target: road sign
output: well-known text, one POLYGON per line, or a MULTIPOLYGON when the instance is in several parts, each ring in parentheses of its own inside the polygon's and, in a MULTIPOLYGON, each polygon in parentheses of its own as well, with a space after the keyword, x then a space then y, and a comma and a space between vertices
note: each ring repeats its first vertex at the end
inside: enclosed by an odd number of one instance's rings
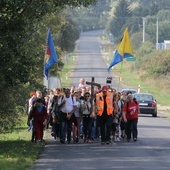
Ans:
POLYGON ((130 57, 126 58, 126 61, 136 61, 136 58, 134 57, 130 57))

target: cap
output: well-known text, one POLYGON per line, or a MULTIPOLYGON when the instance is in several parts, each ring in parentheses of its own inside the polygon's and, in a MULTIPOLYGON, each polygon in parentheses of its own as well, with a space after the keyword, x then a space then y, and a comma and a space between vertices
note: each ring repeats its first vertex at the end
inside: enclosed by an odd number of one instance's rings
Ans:
POLYGON ((105 85, 102 87, 102 91, 107 91, 108 90, 108 86, 106 85, 105 85))

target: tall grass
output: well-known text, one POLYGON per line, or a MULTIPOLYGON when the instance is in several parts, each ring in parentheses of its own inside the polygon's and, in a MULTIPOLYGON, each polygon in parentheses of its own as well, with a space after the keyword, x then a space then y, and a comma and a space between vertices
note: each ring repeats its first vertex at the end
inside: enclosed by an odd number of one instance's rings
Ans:
MULTIPOLYGON (((138 85, 140 85, 140 92, 152 93, 156 99, 158 103, 159 104, 165 106, 170 106, 170 97, 168 93, 166 93, 166 90, 160 90, 159 88, 155 87, 155 80, 146 81, 141 80, 138 73, 134 69, 132 73, 130 70, 131 65, 127 64, 124 64, 122 71, 122 77, 123 75, 122 81, 123 79, 122 83, 126 84, 126 85, 138 88, 138 85)), ((160 79, 156 80, 159 81, 159 80, 160 79)), ((132 64, 134 64, 133 62, 132 64)))

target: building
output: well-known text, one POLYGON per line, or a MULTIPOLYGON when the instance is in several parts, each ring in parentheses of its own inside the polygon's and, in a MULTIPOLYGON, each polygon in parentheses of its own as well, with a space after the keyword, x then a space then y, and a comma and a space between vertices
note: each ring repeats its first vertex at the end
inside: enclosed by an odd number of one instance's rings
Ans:
POLYGON ((164 40, 164 42, 163 43, 159 43, 158 45, 158 49, 165 49, 163 50, 167 49, 166 50, 170 49, 170 40, 164 40))

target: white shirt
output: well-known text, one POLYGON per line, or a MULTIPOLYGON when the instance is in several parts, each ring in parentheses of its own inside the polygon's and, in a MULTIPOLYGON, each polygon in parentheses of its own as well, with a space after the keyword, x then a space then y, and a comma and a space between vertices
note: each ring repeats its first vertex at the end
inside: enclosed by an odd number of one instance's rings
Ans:
POLYGON ((59 106, 65 99, 66 101, 66 103, 61 107, 61 111, 65 113, 69 113, 73 110, 73 106, 76 106, 77 105, 76 101, 74 97, 72 99, 72 96, 71 96, 68 98, 64 96, 65 97, 60 97, 59 101, 58 102, 59 106))

